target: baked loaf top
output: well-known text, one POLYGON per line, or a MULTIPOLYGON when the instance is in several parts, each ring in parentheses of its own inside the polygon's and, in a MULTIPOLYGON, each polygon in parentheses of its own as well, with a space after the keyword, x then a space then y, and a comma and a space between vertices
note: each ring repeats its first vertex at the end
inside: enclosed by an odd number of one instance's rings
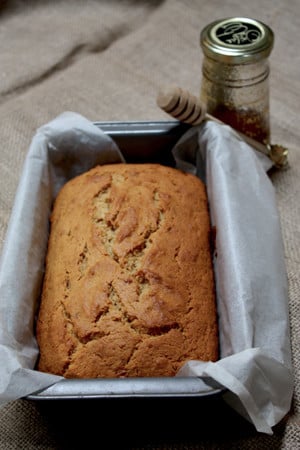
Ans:
POLYGON ((51 218, 51 228, 46 261, 46 269, 37 327, 37 337, 40 350, 38 370, 76 378, 151 376, 173 376, 188 359, 216 360, 218 356, 217 316, 215 302, 215 292, 210 243, 210 224, 205 186, 197 177, 172 168, 156 164, 121 164, 98 166, 66 183, 56 199, 51 218))

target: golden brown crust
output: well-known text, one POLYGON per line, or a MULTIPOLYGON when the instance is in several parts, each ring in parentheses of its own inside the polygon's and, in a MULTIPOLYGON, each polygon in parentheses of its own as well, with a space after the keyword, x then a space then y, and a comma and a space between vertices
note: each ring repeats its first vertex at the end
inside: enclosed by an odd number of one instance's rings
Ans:
POLYGON ((210 227, 206 194, 204 184, 196 177, 172 168, 154 164, 114 164, 99 166, 69 181, 58 194, 51 219, 51 231, 46 262, 46 270, 37 328, 37 337, 40 349, 39 370, 58 374, 68 377, 92 378, 96 377, 173 376, 186 361, 191 359, 216 360, 218 356, 217 321, 214 284, 210 247, 210 227))

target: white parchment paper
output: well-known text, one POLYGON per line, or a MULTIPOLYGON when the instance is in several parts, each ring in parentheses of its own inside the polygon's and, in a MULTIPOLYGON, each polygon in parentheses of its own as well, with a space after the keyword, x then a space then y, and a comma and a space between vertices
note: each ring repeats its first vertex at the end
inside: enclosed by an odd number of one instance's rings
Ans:
MULTIPOLYGON (((179 376, 199 376, 228 388, 226 400, 238 411, 254 424, 258 431, 272 434, 272 428, 290 409, 293 387, 289 334, 288 289, 279 217, 277 212, 275 192, 266 172, 270 165, 268 158, 258 154, 229 127, 210 122, 206 122, 187 131, 174 148, 173 153, 179 168, 196 174, 206 181, 212 222, 216 229, 216 251, 214 259, 218 302, 221 358, 217 363, 189 361, 180 371, 179 376)), ((44 261, 49 230, 48 223, 52 203, 61 186, 69 179, 97 164, 125 161, 122 154, 110 137, 82 116, 68 111, 39 129, 33 139, 26 159, 9 224, 0 263, 0 404, 22 397, 59 381, 61 377, 45 374, 34 370, 38 349, 34 333, 34 320, 44 267, 44 261)))
POLYGON ((270 160, 263 155, 257 153, 250 147, 229 127, 209 122, 197 129, 193 128, 186 133, 177 144, 173 151, 178 167, 191 172, 205 179, 209 198, 212 225, 216 227, 216 253, 214 263, 217 287, 221 359, 215 363, 208 363, 192 361, 186 364, 180 371, 179 376, 196 375, 202 377, 210 377, 228 389, 227 401, 245 417, 253 422, 259 432, 272 433, 271 428, 289 411, 293 389, 289 328, 288 299, 288 285, 284 259, 284 250, 274 188, 265 171, 271 167, 270 160))

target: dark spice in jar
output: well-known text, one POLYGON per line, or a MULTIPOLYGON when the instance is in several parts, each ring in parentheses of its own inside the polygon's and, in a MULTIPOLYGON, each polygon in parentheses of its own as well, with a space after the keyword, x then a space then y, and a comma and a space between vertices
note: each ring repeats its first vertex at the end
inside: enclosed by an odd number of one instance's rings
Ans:
POLYGON ((256 140, 260 142, 265 143, 269 142, 270 138, 269 122, 265 115, 258 112, 254 109, 239 109, 228 106, 223 105, 219 105, 214 111, 213 115, 220 120, 225 123, 229 124, 235 129, 256 140))

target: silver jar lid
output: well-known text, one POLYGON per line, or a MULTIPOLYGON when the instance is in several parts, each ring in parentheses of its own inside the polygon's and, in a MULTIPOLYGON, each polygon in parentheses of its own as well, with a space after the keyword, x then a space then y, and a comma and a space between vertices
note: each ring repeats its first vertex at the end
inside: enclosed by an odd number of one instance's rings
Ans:
POLYGON ((202 31, 200 37, 200 43, 205 55, 213 59, 231 64, 242 63, 250 63, 268 57, 272 49, 274 41, 274 35, 272 30, 265 24, 255 19, 240 17, 232 17, 213 22, 206 26, 202 31))

